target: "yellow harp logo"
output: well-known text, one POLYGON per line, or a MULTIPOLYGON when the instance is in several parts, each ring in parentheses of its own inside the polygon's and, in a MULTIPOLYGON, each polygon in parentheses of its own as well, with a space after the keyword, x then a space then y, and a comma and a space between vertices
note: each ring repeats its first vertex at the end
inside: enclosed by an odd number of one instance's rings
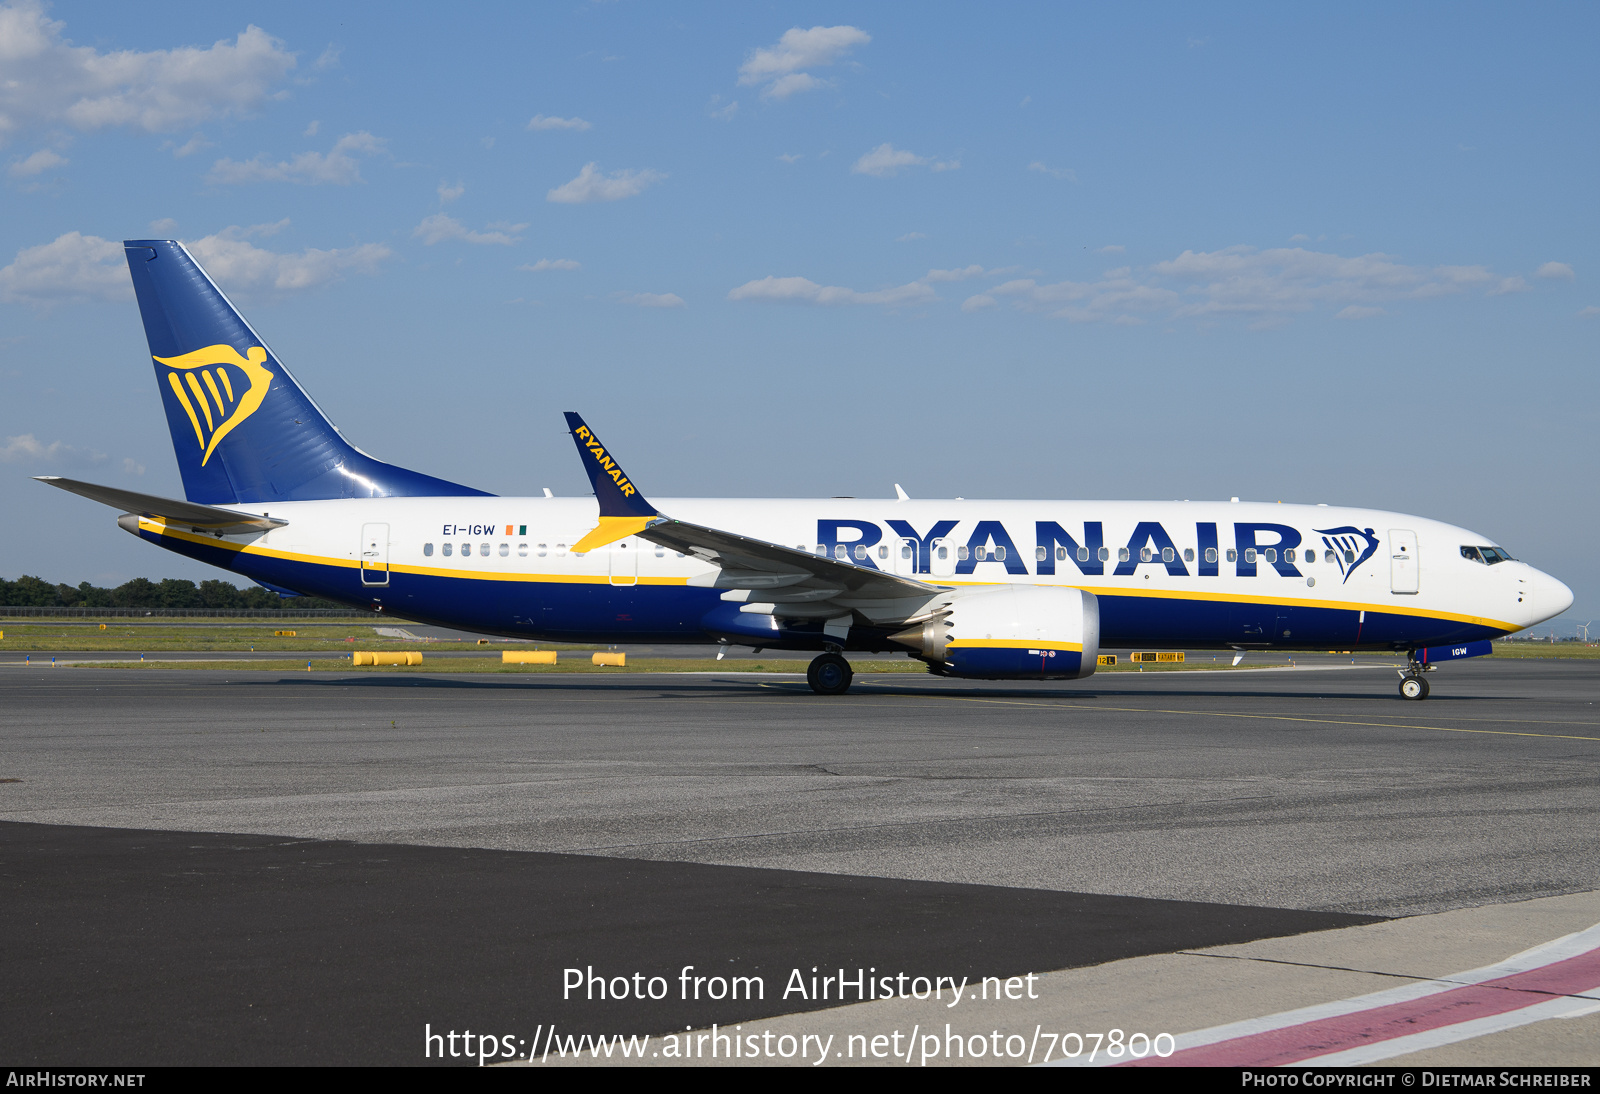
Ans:
POLYGON ((243 357, 231 345, 217 344, 170 358, 153 357, 157 361, 168 366, 167 381, 194 428, 199 446, 203 449, 202 467, 227 434, 259 408, 269 388, 273 375, 264 365, 266 350, 251 346, 243 357), (229 366, 239 371, 230 377, 229 366))

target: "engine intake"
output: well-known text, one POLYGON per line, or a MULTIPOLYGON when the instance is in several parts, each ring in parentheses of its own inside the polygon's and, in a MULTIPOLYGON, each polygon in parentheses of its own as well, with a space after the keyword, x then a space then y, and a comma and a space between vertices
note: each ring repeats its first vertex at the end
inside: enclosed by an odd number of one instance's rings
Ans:
POLYGON ((1099 648, 1098 600, 1092 593, 1072 588, 1021 585, 986 588, 957 594, 943 613, 891 636, 890 640, 910 648, 940 674, 983 679, 1081 679, 1095 672, 1099 648))

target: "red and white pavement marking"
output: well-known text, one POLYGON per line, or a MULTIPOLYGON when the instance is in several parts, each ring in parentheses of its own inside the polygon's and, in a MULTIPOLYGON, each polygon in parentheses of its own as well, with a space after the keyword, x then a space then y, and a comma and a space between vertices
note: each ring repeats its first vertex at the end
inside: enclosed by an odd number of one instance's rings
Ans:
MULTIPOLYGON (((1553 1018, 1570 1018, 1600 1010, 1600 924, 1541 945, 1490 966, 1371 994, 1178 1035, 1174 1052, 1165 1059, 1151 1055, 1138 1060, 1098 1058, 1092 1066, 1206 1066, 1257 1067, 1291 1065, 1350 1066, 1367 1064, 1553 1018)), ((1053 1061, 1052 1066, 1085 1066, 1082 1059, 1053 1061)))

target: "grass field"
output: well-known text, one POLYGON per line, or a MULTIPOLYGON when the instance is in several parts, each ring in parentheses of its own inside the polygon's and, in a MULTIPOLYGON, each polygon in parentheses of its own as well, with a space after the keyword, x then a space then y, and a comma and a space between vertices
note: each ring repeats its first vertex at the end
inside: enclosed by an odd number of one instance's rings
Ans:
MULTIPOLYGON (((130 624, 128 620, 107 619, 103 631, 94 620, 65 623, 56 620, 0 621, 0 653, 118 652, 159 658, 162 653, 244 652, 249 651, 311 655, 312 671, 500 673, 614 672, 619 670, 592 666, 586 654, 600 646, 490 641, 483 645, 453 641, 430 642, 378 635, 373 624, 354 622, 305 623, 219 620, 197 625, 130 624), (353 667, 348 650, 421 650, 426 658, 429 652, 482 652, 483 657, 432 658, 420 666, 353 667), (534 649, 572 651, 554 666, 503 665, 498 656, 501 651, 534 649), (274 636, 274 630, 293 630, 294 636, 274 636)), ((800 660, 641 658, 629 661, 626 672, 697 672, 804 671, 800 660)), ((1575 643, 1496 642, 1494 657, 1529 659, 1600 659, 1600 646, 1575 643)), ((1117 666, 1097 670, 1102 673, 1232 670, 1231 653, 1193 652, 1184 664, 1131 664, 1125 655, 1117 666)), ((279 660, 143 662, 143 667, 256 671, 305 670, 305 657, 279 660)), ((925 666, 907 657, 856 662, 858 672, 922 672, 925 666)), ((1284 667, 1293 654, 1276 653, 1248 654, 1239 669, 1284 667)), ((1364 653, 1361 659, 1400 657, 1396 654, 1364 653)), ((405 630, 404 621, 385 625, 405 630)))

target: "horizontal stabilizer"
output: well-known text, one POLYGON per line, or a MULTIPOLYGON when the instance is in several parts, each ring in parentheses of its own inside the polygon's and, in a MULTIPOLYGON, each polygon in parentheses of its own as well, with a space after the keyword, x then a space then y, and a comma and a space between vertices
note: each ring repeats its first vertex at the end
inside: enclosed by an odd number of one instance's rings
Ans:
POLYGON ((187 526, 197 531, 236 534, 254 531, 264 532, 287 525, 287 521, 260 515, 138 493, 56 476, 37 476, 37 480, 115 508, 172 524, 187 526))

